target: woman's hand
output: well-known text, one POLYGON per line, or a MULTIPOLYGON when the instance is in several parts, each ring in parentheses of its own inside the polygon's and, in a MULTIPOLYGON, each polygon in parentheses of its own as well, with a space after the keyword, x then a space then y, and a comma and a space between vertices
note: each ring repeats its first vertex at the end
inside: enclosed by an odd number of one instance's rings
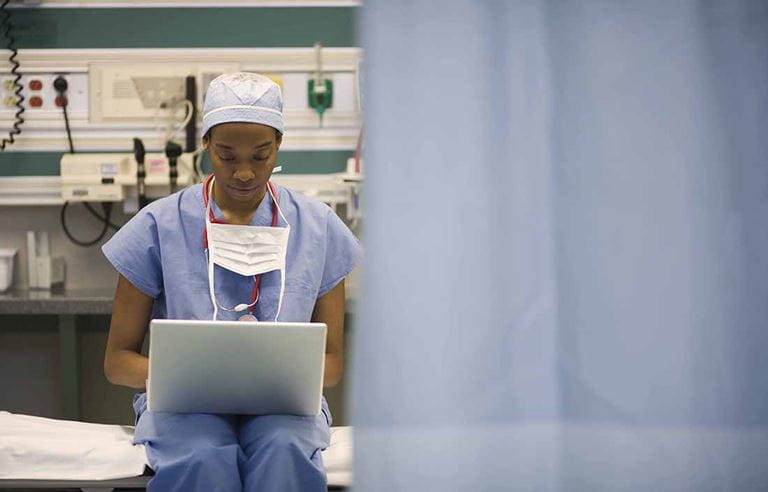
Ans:
POLYGON ((134 286, 120 274, 114 299, 109 333, 105 355, 104 366, 105 375, 111 383, 138 389, 144 389, 148 376, 148 358, 142 355, 141 351, 151 315, 154 299, 144 294, 134 286))
POLYGON ((317 299, 312 318, 312 322, 319 322, 327 324, 326 354, 324 378, 324 387, 333 387, 342 379, 343 369, 345 300, 344 279, 341 282, 323 296, 317 299))

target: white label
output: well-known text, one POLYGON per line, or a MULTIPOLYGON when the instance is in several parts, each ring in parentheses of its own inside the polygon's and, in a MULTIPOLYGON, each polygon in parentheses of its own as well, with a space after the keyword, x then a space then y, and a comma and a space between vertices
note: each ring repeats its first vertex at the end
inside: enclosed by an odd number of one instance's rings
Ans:
POLYGON ((101 163, 100 168, 102 176, 116 176, 118 173, 118 164, 110 162, 105 163, 101 163))

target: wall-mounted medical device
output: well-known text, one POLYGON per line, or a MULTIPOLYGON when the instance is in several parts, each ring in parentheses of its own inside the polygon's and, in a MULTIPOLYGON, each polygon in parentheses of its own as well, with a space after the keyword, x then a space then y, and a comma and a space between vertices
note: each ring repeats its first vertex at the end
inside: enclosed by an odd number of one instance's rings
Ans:
MULTIPOLYGON (((98 123, 117 121, 146 120, 166 119, 169 114, 177 112, 183 113, 181 103, 186 99, 185 77, 192 76, 201 81, 203 90, 211 80, 222 73, 239 70, 237 64, 225 63, 94 63, 89 66, 90 92, 90 121, 98 123)), ((202 92, 199 92, 198 101, 192 101, 195 106, 202 107, 202 92)), ((183 114, 178 115, 183 119, 183 114)))
MULTIPOLYGON (((61 190, 63 200, 70 202, 116 202, 137 197, 137 162, 134 154, 126 153, 81 153, 63 155, 60 162, 61 190)), ((145 153, 144 158, 144 184, 146 196, 150 198, 156 198, 170 194, 172 180, 169 159, 165 153, 145 153)), ((183 153, 176 158, 175 186, 179 188, 189 186, 195 182, 194 157, 193 153, 183 153)))

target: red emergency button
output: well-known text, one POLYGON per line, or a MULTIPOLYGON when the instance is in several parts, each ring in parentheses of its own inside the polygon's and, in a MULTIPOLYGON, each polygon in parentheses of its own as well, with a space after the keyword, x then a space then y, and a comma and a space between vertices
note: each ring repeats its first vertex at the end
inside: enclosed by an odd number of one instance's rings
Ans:
POLYGON ((55 105, 58 107, 62 107, 66 105, 68 105, 68 101, 66 97, 67 96, 57 96, 55 100, 55 105))
POLYGON ((38 91, 42 89, 43 88, 43 84, 41 80, 38 79, 34 79, 29 82, 29 86, 30 90, 34 91, 38 91))
POLYGON ((30 106, 34 108, 38 108, 42 106, 43 104, 43 100, 41 97, 37 96, 32 96, 30 99, 30 106))

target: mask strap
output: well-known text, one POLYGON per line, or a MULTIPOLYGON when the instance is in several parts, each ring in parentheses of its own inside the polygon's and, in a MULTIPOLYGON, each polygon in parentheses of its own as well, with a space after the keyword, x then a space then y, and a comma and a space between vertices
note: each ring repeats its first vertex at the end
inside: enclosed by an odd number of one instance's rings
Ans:
MULTIPOLYGON (((219 304, 215 295, 215 281, 214 276, 215 266, 211 257, 210 246, 206 251, 208 263, 209 290, 209 294, 213 308, 213 321, 217 319, 218 310, 220 309, 231 312, 239 312, 249 308, 257 303, 260 296, 258 294, 256 298, 251 304, 242 304, 238 305, 233 308, 227 308, 219 304)), ((212 179, 209 188, 209 199, 206 204, 205 221, 206 233, 207 237, 211 237, 210 224, 211 226, 210 217, 210 186, 212 186, 212 179)))
POLYGON ((273 321, 277 322, 280 314, 284 295, 285 287, 285 267, 281 268, 283 269, 278 270, 281 276, 281 281, 280 294, 278 300, 277 312, 273 321))
POLYGON ((290 227, 289 223, 285 217, 280 206, 276 195, 276 191, 274 190, 273 185, 270 180, 267 184, 267 188, 280 216, 288 227, 290 227))
POLYGON ((214 271, 214 263, 211 257, 209 249, 207 252, 208 260, 209 294, 211 301, 213 309, 213 320, 217 321, 218 305, 215 294, 214 271))
MULTIPOLYGON (((213 321, 217 321, 218 307, 218 303, 215 296, 214 267, 214 263, 211 256, 210 247, 206 248, 208 267, 209 294, 213 309, 213 321)), ((211 233, 210 227, 211 225, 210 218, 211 202, 211 198, 210 194, 213 183, 213 179, 210 179, 208 183, 207 195, 208 199, 206 203, 205 220, 206 236, 210 241, 211 233)))
MULTIPOLYGON (((277 311, 275 318, 275 322, 277 322, 281 309, 284 296, 285 286, 285 275, 286 273, 285 256, 282 257, 282 267, 279 271, 281 276, 281 285, 277 311)), ((276 192, 271 181, 267 183, 267 188, 280 216, 285 223, 288 230, 290 230, 290 225, 283 213, 278 201, 276 192)))

